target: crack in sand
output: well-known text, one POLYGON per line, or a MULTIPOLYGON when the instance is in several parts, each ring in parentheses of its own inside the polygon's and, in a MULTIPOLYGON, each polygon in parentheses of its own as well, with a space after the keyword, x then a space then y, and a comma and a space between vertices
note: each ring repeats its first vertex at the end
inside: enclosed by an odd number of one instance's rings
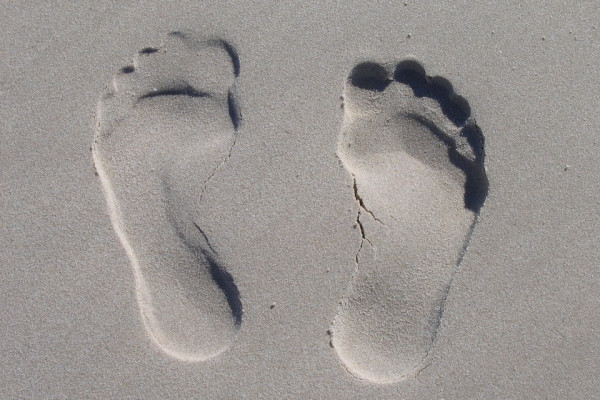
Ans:
POLYGON ((353 179, 353 184, 355 200, 358 202, 359 206, 356 219, 356 223, 359 228, 361 235, 361 240, 360 245, 355 256, 355 261, 357 269, 359 265, 359 255, 363 247, 365 241, 372 245, 372 243, 366 236, 364 227, 360 219, 361 215, 361 211, 363 210, 373 217, 374 220, 382 224, 383 224, 380 220, 376 218, 372 212, 366 208, 362 199, 359 195, 355 176, 353 179))
POLYGON ((373 244, 369 241, 370 240, 366 238, 364 228, 360 220, 361 213, 361 209, 359 209, 357 215, 356 221, 357 225, 358 226, 361 233, 361 241, 358 249, 355 255, 355 261, 357 270, 359 266, 359 256, 362 249, 365 241, 366 241, 370 244, 373 244))
POLYGON ((374 213, 367 208, 361 196, 359 195, 358 190, 356 178, 353 174, 353 187, 355 199, 357 200, 359 204, 362 209, 373 217, 373 219, 383 225, 385 225, 382 221, 375 216, 374 213))
POLYGON ((228 153, 224 158, 212 171, 208 177, 203 183, 201 191, 199 196, 199 200, 197 201, 201 202, 202 199, 207 188, 209 182, 214 176, 217 172, 231 157, 233 150, 234 147, 237 141, 237 134, 234 138, 232 143, 229 149, 228 153))
MULTIPOLYGON (((207 188, 209 182, 214 176, 221 167, 231 158, 233 150, 237 142, 239 126, 241 121, 241 115, 238 108, 234 111, 235 117, 231 116, 231 110, 230 114, 234 128, 235 133, 230 147, 227 154, 224 158, 212 171, 208 177, 203 183, 199 198, 200 203, 207 188)), ((230 88, 228 96, 228 102, 235 102, 233 93, 230 88)), ((230 104, 230 111, 232 106, 230 104)))
POLYGON ((218 254, 212 246, 206 234, 200 227, 196 222, 192 222, 193 224, 203 236, 210 250, 216 255, 218 254))

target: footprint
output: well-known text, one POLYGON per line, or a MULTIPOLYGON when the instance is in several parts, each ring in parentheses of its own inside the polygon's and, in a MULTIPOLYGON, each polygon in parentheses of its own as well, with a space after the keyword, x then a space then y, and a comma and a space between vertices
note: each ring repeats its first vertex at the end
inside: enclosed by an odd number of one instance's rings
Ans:
POLYGON ((97 129, 93 145, 93 160, 102 184, 113 226, 129 258, 134 271, 137 298, 143 322, 150 337, 164 352, 178 359, 188 361, 204 361, 219 354, 230 347, 242 322, 242 307, 238 290, 209 237, 195 220, 193 211, 200 201, 210 180, 230 156, 241 120, 236 93, 236 78, 239 73, 239 60, 232 46, 218 38, 201 38, 179 32, 172 32, 162 48, 145 48, 136 55, 132 65, 124 67, 115 75, 111 86, 99 102, 97 113, 97 129))
POLYGON ((355 257, 356 269, 349 289, 334 320, 332 330, 332 344, 345 368, 357 378, 380 383, 393 383, 415 375, 429 363, 428 355, 434 343, 453 276, 461 261, 488 190, 488 183, 484 167, 484 137, 471 115, 467 101, 455 93, 445 78, 427 76, 423 67, 416 61, 407 60, 391 66, 368 62, 357 65, 348 79, 344 95, 344 120, 337 153, 354 182, 354 193, 358 206, 356 228, 362 238, 355 257))

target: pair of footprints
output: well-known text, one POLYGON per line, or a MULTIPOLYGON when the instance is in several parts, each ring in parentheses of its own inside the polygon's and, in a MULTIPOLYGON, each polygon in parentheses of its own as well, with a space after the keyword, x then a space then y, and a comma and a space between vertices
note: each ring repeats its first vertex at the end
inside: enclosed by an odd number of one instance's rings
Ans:
MULTIPOLYGON (((455 94, 449 82, 439 77, 428 77, 420 64, 409 59, 391 67, 369 62, 355 66, 344 89, 344 117, 337 153, 354 182, 354 193, 358 206, 356 226, 362 238, 356 253, 347 255, 356 261, 356 270, 331 329, 331 343, 345 368, 356 377, 376 382, 394 382, 414 374, 426 365, 437 331, 452 278, 462 258, 488 188, 484 165, 484 141, 465 99, 455 94)), ((230 347, 242 323, 242 302, 237 286, 193 213, 211 179, 232 154, 241 121, 236 80, 239 74, 239 60, 232 46, 222 39, 206 39, 173 31, 163 47, 141 49, 133 64, 120 70, 98 105, 98 127, 93 146, 93 158, 109 207, 112 224, 132 264, 142 319, 152 340, 164 351, 179 360, 200 361, 210 359, 230 347)))

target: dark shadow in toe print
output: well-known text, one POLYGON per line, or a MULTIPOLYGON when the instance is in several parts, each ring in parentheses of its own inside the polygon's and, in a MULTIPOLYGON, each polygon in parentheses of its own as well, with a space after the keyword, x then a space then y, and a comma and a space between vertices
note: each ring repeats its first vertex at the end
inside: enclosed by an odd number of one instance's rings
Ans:
POLYGON ((158 49, 156 48, 151 47, 147 47, 139 51, 140 54, 152 54, 158 52, 158 49))
POLYGON ((188 86, 186 87, 169 89, 165 90, 161 90, 153 92, 140 96, 140 100, 154 97, 165 96, 181 96, 198 97, 196 98, 203 97, 210 97, 209 93, 198 91, 192 87, 188 86))
POLYGON ((355 66, 350 75, 349 79, 353 86, 363 89, 382 92, 388 86, 391 81, 388 77, 388 72, 382 65, 372 62, 365 62, 355 66))

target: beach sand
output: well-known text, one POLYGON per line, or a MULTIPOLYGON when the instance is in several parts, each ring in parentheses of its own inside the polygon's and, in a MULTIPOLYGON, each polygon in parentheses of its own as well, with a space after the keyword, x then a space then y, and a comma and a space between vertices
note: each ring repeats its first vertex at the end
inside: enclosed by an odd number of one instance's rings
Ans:
POLYGON ((540 398, 600 398, 600 276, 598 270, 600 227, 600 87, 596 79, 600 70, 600 7, 593 3, 538 6, 424 2, 310 2, 281 6, 266 2, 149 2, 142 5, 99 2, 37 6, 4 3, 2 20, 1 223, 1 398, 411 399, 540 398))

